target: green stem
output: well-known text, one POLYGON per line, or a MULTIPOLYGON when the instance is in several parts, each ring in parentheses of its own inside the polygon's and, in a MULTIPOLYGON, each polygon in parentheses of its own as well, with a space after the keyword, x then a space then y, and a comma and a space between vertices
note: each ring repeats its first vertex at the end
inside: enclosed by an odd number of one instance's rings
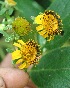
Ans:
POLYGON ((2 59, 4 58, 5 54, 2 48, 0 48, 0 55, 2 59))
POLYGON ((4 35, 3 36, 7 38, 8 37, 10 36, 5 32, 6 31, 0 30, 0 33, 4 35))

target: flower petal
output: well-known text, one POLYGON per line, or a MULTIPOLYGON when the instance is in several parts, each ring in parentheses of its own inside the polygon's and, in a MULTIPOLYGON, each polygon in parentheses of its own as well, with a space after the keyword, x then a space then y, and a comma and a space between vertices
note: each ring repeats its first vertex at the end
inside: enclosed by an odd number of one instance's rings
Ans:
POLYGON ((43 15, 37 15, 39 16, 35 17, 34 23, 38 24, 42 24, 42 21, 43 15))
POLYGON ((21 56, 20 50, 17 50, 12 53, 12 58, 13 60, 21 58, 22 54, 21 56))
POLYGON ((19 69, 22 69, 26 67, 26 62, 24 62, 24 63, 17 67, 19 67, 19 69))
POLYGON ((42 25, 38 25, 40 26, 36 27, 36 30, 39 31, 43 30, 43 26, 42 25))
POLYGON ((39 32, 42 36, 43 35, 46 33, 46 30, 43 30, 39 32))
POLYGON ((54 39, 54 36, 50 36, 50 38, 46 41, 50 41, 54 39))
POLYGON ((25 44, 22 40, 18 40, 19 43, 23 45, 25 44))
POLYGON ((15 63, 18 64, 20 63, 23 62, 23 59, 20 59, 15 63))
POLYGON ((17 43, 14 43, 13 45, 19 48, 21 48, 21 45, 17 43))
POLYGON ((48 33, 47 32, 43 35, 41 35, 45 38, 48 37, 48 33))

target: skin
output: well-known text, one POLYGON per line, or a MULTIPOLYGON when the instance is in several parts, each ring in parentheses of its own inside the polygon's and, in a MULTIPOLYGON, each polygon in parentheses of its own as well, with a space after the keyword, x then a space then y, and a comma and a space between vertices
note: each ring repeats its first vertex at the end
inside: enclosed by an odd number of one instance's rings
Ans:
POLYGON ((30 79, 28 74, 22 70, 21 70, 16 67, 15 69, 11 63, 11 54, 8 54, 0 65, 0 88, 37 88, 35 85, 30 79))

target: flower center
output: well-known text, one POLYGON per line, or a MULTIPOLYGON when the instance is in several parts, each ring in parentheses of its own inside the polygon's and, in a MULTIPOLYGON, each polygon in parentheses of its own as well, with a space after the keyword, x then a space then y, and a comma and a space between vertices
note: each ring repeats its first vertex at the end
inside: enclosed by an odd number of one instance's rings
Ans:
POLYGON ((33 64, 37 62, 38 62, 36 57, 37 57, 38 52, 36 47, 38 46, 32 41, 30 41, 26 43, 21 49, 21 53, 24 60, 29 64, 33 64))
POLYGON ((43 19, 42 23, 44 27, 46 30, 47 31, 51 32, 49 31, 51 30, 52 31, 56 31, 54 30, 58 29, 58 20, 51 14, 46 15, 44 12, 43 19))

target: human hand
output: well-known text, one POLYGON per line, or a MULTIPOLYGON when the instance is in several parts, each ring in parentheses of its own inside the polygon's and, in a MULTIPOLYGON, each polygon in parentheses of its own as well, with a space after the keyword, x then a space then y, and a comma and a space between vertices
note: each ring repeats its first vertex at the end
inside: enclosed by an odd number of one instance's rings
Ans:
POLYGON ((9 53, 0 65, 0 88, 37 88, 34 84, 29 78, 28 74, 22 70, 17 69, 19 68, 14 68, 12 64, 11 63, 11 56, 9 53))

